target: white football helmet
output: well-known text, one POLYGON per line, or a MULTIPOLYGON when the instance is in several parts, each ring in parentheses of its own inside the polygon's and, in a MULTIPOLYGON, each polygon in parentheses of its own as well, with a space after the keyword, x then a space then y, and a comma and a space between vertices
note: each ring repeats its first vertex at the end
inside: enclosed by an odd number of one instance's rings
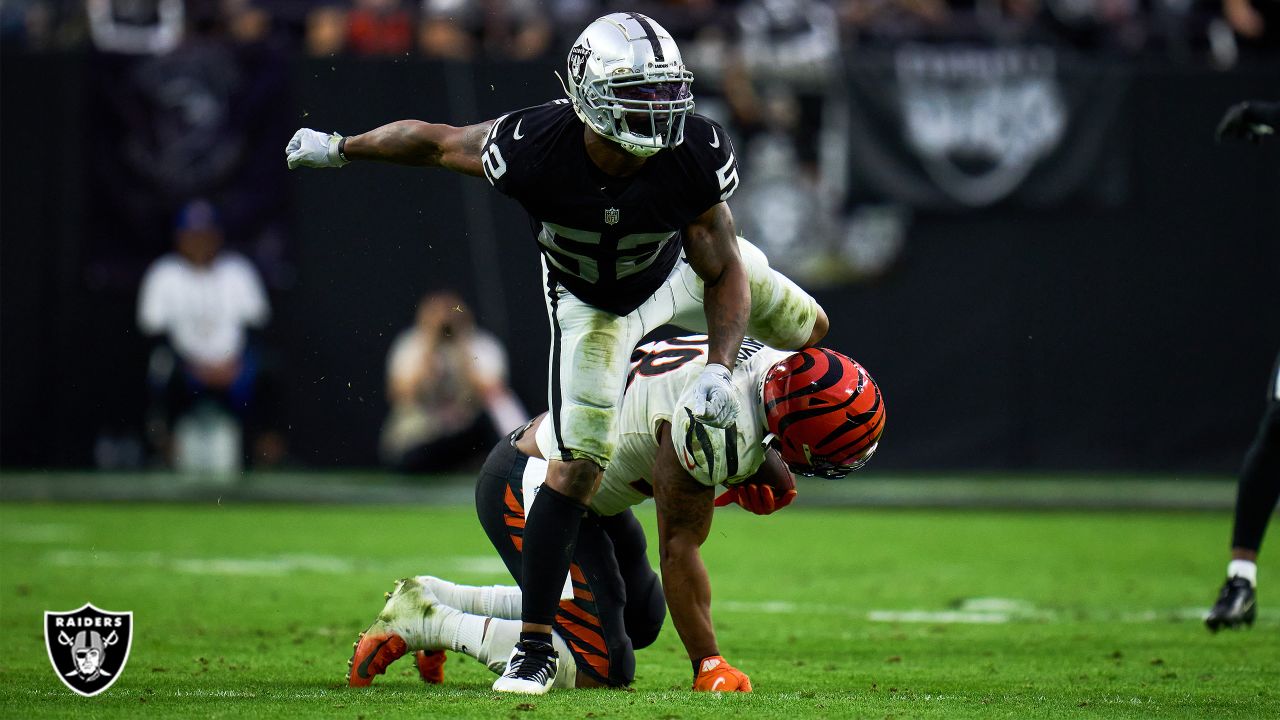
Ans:
POLYGON ((673 147, 682 143, 685 118, 695 105, 690 89, 694 76, 683 64, 679 49, 670 34, 656 22, 638 13, 613 13, 595 20, 578 37, 568 55, 568 77, 565 89, 579 118, 600 135, 617 143, 634 155, 648 157, 666 147, 673 147))

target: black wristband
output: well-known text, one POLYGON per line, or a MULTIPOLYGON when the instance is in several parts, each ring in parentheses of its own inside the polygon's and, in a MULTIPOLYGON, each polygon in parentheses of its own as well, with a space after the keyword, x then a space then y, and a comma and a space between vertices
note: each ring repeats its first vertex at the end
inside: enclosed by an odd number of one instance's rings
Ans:
POLYGON ((345 144, 347 140, 346 135, 340 138, 337 150, 340 157, 344 162, 349 162, 349 160, 345 154, 345 144))

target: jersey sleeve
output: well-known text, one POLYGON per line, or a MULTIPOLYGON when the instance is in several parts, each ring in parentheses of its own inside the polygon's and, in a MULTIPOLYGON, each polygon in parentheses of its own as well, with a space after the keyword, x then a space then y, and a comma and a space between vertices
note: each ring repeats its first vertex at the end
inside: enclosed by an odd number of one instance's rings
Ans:
POLYGON ((491 128, 482 146, 481 163, 485 177, 495 189, 507 196, 515 196, 519 193, 521 173, 513 168, 512 161, 516 160, 518 150, 512 133, 519 124, 519 118, 513 119, 513 115, 518 116, 522 112, 515 112, 499 117, 491 128))
POLYGON ((481 163, 484 174, 493 187, 503 194, 518 200, 524 191, 536 189, 538 172, 544 158, 551 150, 555 119, 560 114, 562 102, 555 101, 545 104, 511 112, 498 118, 490 129, 481 148, 481 163))
POLYGON ((687 119, 684 143, 694 159, 694 165, 692 181, 694 196, 699 199, 699 205, 709 208, 730 198, 739 186, 737 159, 731 138, 721 125, 702 115, 692 115, 687 119))

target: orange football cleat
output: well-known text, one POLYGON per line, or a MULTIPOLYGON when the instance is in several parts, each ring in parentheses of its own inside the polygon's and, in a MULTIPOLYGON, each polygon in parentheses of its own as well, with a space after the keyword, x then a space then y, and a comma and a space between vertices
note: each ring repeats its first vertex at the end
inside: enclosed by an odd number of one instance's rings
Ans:
POLYGON ((444 665, 447 659, 446 653, 442 650, 420 650, 415 653, 415 661, 420 677, 425 684, 442 684, 444 680, 444 665))
POLYGON ((407 653, 407 645, 404 639, 395 633, 377 632, 372 626, 368 632, 361 633, 357 641, 353 644, 354 650, 352 658, 348 663, 348 686, 353 687, 368 687, 376 675, 383 674, 391 663, 407 653))

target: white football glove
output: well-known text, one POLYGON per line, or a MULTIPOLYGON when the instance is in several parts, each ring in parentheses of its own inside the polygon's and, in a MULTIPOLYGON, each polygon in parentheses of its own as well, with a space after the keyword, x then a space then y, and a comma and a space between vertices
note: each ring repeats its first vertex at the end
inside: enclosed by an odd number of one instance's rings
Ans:
POLYGON ((286 147, 288 168, 293 169, 301 166, 317 168, 338 167, 345 165, 348 161, 342 158, 338 151, 342 136, 336 133, 326 134, 307 128, 302 128, 295 133, 286 147))
POLYGON ((726 428, 735 422, 739 411, 739 405, 731 378, 731 371, 724 366, 716 363, 709 363, 694 383, 687 388, 680 400, 680 406, 689 410, 695 420, 717 428, 726 428))

